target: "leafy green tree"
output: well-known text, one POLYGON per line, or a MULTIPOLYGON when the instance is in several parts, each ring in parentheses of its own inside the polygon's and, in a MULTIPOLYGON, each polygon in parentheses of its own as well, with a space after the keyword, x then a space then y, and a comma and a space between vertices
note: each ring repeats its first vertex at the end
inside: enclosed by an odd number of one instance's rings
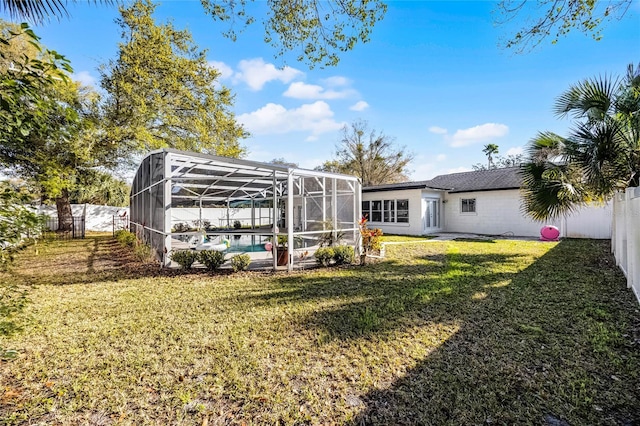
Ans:
POLYGON ((394 145, 395 139, 380 132, 369 129, 367 121, 357 121, 348 126, 344 126, 342 130, 342 138, 338 146, 335 158, 324 163, 318 169, 326 171, 348 174, 356 176, 360 178, 363 186, 367 186, 400 182, 408 180, 408 165, 413 158, 413 154, 407 152, 405 147, 396 148, 394 145))
POLYGON ((527 24, 505 43, 506 48, 514 48, 517 52, 521 53, 540 44, 546 38, 551 37, 551 43, 554 44, 571 31, 576 30, 589 34, 596 40, 601 39, 601 32, 605 23, 613 19, 621 19, 628 11, 634 0, 599 1, 595 0, 539 0, 535 1, 517 0, 501 0, 497 6, 497 12, 502 16, 496 20, 500 24, 505 24, 525 17, 527 24))
POLYGON ((495 166, 493 162, 493 155, 498 153, 499 149, 498 145, 492 143, 484 146, 483 151, 484 154, 487 155, 488 163, 487 169, 495 168, 495 166))
POLYGON ((71 202, 79 204, 88 203, 93 204, 115 206, 127 206, 129 203, 130 185, 123 180, 115 177, 111 174, 103 170, 95 169, 87 169, 80 173, 76 179, 74 187, 70 194, 70 198, 71 202))
POLYGON ((193 43, 190 33, 185 30, 177 30, 170 24, 156 25, 152 16, 155 6, 148 0, 138 0, 129 7, 120 9, 121 17, 118 22, 122 30, 123 41, 117 59, 109 61, 101 70, 101 84, 106 93, 104 112, 105 145, 113 147, 115 159, 128 158, 131 153, 167 147, 234 157, 240 156, 245 152, 237 140, 248 135, 236 121, 232 111, 233 97, 230 90, 217 84, 219 72, 207 64, 206 51, 199 51, 193 43))
POLYGON ((556 100, 555 111, 561 117, 570 116, 574 121, 570 135, 565 138, 551 132, 542 132, 530 142, 527 152, 528 160, 522 169, 523 177, 523 201, 525 210, 535 219, 543 220, 560 216, 589 201, 610 199, 616 191, 640 184, 640 65, 635 68, 631 64, 624 78, 601 77, 585 80, 571 87, 556 100))
MULTIPOLYGON (((340 54, 354 48, 356 44, 367 42, 375 24, 385 16, 387 5, 381 0, 300 0, 296 1, 267 1, 268 10, 266 18, 262 22, 265 28, 265 41, 276 48, 278 57, 290 51, 295 54, 298 61, 305 61, 312 67, 316 65, 329 66, 338 64, 340 54)), ((247 5, 253 1, 241 0, 200 0, 205 12, 218 22, 226 24, 229 28, 222 34, 234 41, 247 25, 256 24, 257 18, 247 10, 247 5)), ((54 17, 68 16, 67 0, 0 0, 0 10, 4 10, 16 20, 28 20, 38 22, 54 17)), ((97 1, 109 4, 116 2, 110 0, 97 1)))
POLYGON ((43 223, 43 218, 30 208, 28 203, 31 201, 31 197, 27 194, 20 191, 8 182, 4 181, 0 183, 0 270, 6 269, 10 264, 16 251, 20 249, 22 245, 31 240, 39 237, 42 230, 43 223))
POLYGON ((11 173, 36 182, 46 196, 56 199, 61 230, 71 227, 71 211, 68 200, 68 191, 79 164, 85 164, 92 154, 90 142, 82 136, 86 121, 81 117, 84 102, 91 102, 68 77, 67 72, 72 71, 69 63, 63 56, 42 46, 38 37, 25 25, 2 24, 0 40, 6 48, 1 51, 0 86, 0 164, 11 173), (24 45, 29 46, 28 50, 17 54, 24 45))

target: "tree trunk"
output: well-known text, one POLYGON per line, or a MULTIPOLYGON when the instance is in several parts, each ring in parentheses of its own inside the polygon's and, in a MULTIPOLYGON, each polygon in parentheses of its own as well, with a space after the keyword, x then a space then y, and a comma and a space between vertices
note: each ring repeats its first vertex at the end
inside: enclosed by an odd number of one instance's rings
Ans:
POLYGON ((58 231, 63 232, 68 232, 73 230, 73 220, 72 211, 69 199, 69 192, 65 187, 62 191, 60 196, 56 198, 56 204, 58 219, 58 231))

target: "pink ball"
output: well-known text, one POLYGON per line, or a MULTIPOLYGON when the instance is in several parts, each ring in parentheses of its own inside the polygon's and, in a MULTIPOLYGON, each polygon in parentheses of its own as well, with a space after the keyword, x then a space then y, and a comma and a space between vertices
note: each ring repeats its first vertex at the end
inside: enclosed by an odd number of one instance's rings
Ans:
POLYGON ((543 226, 545 227, 541 228, 540 234, 541 234, 543 240, 557 240, 559 236, 560 233, 557 227, 553 226, 543 226))
POLYGON ((265 242, 265 250, 267 251, 271 251, 273 247, 272 243, 271 242, 267 242, 266 244, 265 242))

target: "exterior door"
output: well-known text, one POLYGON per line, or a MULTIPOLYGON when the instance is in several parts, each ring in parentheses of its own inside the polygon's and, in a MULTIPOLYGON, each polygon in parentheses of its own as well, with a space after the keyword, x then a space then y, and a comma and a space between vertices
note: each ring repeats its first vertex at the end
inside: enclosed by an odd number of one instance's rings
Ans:
POLYGON ((423 198, 422 202, 424 215, 423 218, 423 230, 425 233, 434 232, 440 228, 440 219, 439 198, 423 198))

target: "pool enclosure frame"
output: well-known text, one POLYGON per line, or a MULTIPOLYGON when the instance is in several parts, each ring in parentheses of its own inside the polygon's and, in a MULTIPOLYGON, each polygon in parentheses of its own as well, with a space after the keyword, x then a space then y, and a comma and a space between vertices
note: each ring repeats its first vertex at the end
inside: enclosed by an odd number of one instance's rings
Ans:
POLYGON ((141 162, 133 181, 130 198, 130 229, 144 242, 150 245, 159 260, 166 266, 171 266, 171 250, 188 248, 185 241, 204 234, 213 240, 241 234, 259 242, 272 241, 273 269, 278 269, 278 242, 287 241, 287 270, 293 270, 296 261, 312 254, 320 241, 339 240, 354 247, 356 257, 360 252, 361 185, 359 179, 353 176, 289 167, 285 165, 258 162, 169 149, 150 152, 141 162), (186 212, 197 213, 197 219, 186 224, 175 216, 186 212), (204 217, 213 212, 219 215, 219 223, 213 225, 204 217), (232 212, 247 213, 242 221, 234 219, 232 212))

